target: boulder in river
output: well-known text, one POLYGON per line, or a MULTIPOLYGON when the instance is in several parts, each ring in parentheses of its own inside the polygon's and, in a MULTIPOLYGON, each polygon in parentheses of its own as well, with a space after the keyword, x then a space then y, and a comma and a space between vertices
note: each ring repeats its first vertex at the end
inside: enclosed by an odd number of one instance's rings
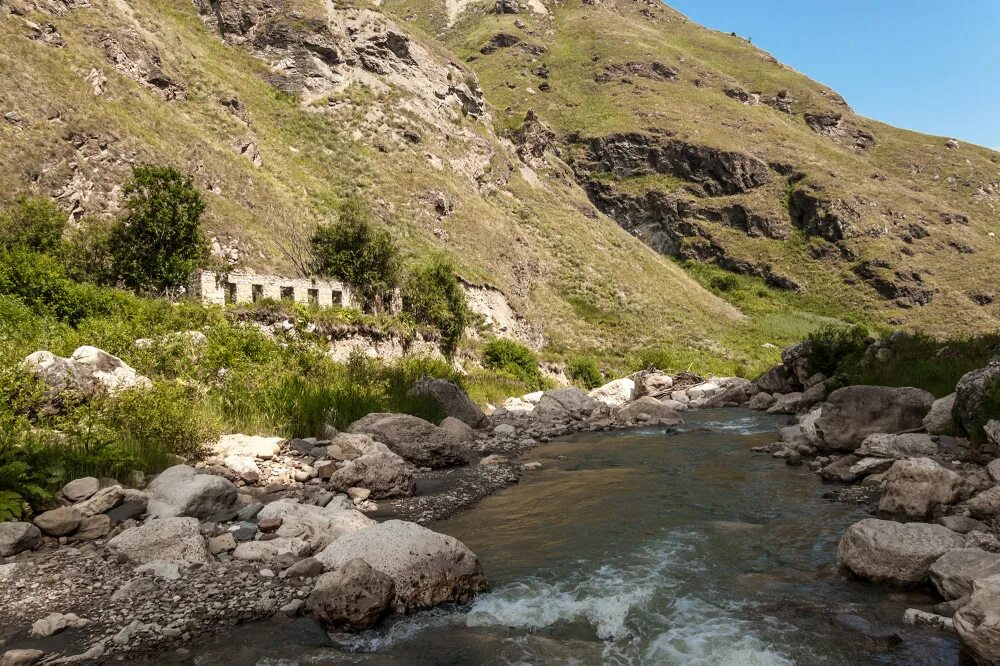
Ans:
POLYGON ((371 435, 374 439, 385 444, 390 450, 415 465, 436 468, 441 468, 466 464, 469 457, 469 446, 444 429, 417 417, 404 414, 380 413, 372 413, 353 423, 348 429, 349 433, 362 433, 371 435))
POLYGON ((482 409, 473 401, 463 389, 454 382, 447 380, 428 377, 423 377, 416 382, 411 390, 412 394, 429 400, 437 404, 445 415, 459 420, 474 428, 484 424, 486 416, 482 409))
POLYGON ((545 391, 535 407, 534 414, 540 418, 551 420, 562 419, 581 419, 586 416, 601 404, 576 387, 569 387, 545 391))
POLYGON ((929 435, 920 433, 892 434, 879 433, 866 437, 859 448, 855 451, 856 455, 900 459, 923 456, 932 456, 938 454, 938 445, 929 435))
POLYGON ((904 587, 916 586, 928 580, 930 566, 948 550, 964 547, 964 537, 942 526, 923 523, 904 523, 874 519, 864 519, 848 528, 838 546, 838 563, 863 579, 904 587))
POLYGON ((894 462, 886 475, 886 488, 879 504, 879 512, 915 520, 927 519, 938 506, 953 504, 959 500, 963 485, 963 477, 928 458, 910 458, 894 462))
POLYGON ((391 608, 395 593, 395 583, 389 575, 373 568, 362 559, 356 558, 346 562, 335 570, 321 575, 307 598, 306 607, 315 619, 326 629, 332 631, 363 631, 375 625, 391 608))
POLYGON ((974 580, 1000 574, 1000 554, 988 552, 977 548, 959 548, 947 552, 931 565, 929 572, 931 581, 940 594, 947 600, 958 599, 971 594, 974 580))
POLYGON ((1000 664, 1000 574, 973 581, 973 590, 968 602, 957 611, 954 617, 955 627, 962 645, 974 658, 979 664, 1000 664))
POLYGON ((188 516, 206 520, 224 520, 234 516, 237 500, 237 489, 232 483, 223 477, 201 472, 187 465, 177 465, 162 472, 147 486, 146 493, 149 497, 148 510, 150 517, 161 518, 188 516))
POLYGON ((141 564, 159 560, 181 563, 201 563, 213 561, 200 530, 199 520, 192 517, 173 517, 160 519, 152 519, 141 525, 126 529, 110 540, 107 545, 109 550, 123 556, 136 563, 141 564))
POLYGON ((649 396, 645 396, 630 403, 619 411, 616 416, 616 420, 620 423, 639 421, 641 415, 645 414, 648 418, 642 420, 652 423, 671 426, 683 424, 684 420, 679 413, 656 398, 649 396))
POLYGON ((821 416, 817 422, 817 428, 825 442, 833 448, 848 451, 856 450, 869 435, 881 433, 896 433, 923 428, 923 418, 927 415, 934 400, 933 395, 921 389, 909 387, 849 386, 834 391, 827 399, 821 416))
POLYGON ((315 556, 329 571, 336 570, 355 558, 361 558, 374 569, 388 575, 393 580, 395 587, 394 608, 399 611, 407 612, 451 602, 463 603, 468 601, 476 594, 487 589, 488 584, 478 559, 465 545, 452 537, 434 532, 415 523, 397 520, 390 520, 340 537, 315 556))

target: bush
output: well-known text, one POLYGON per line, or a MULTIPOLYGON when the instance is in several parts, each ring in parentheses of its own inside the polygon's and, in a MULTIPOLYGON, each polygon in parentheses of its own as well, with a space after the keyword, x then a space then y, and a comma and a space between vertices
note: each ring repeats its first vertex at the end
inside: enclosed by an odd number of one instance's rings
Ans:
POLYGON ((0 248, 6 249, 21 248, 54 255, 60 254, 62 239, 68 216, 49 199, 20 197, 12 207, 0 214, 0 248))
POLYGON ((444 352, 449 356, 453 353, 471 319, 471 312, 467 304, 465 292, 458 279, 453 264, 443 257, 436 257, 412 269, 403 286, 403 299, 404 309, 411 314, 417 323, 432 326, 441 333, 444 352))
POLYGON ((585 356, 570 358, 568 364, 568 372, 571 379, 589 390, 601 386, 604 382, 604 378, 595 359, 585 356))
POLYGON ((185 284, 197 264, 207 256, 207 246, 200 227, 200 218, 205 208, 205 204, 192 179, 167 166, 141 166, 133 169, 132 179, 125 185, 126 213, 111 229, 108 240, 114 274, 126 286, 140 292, 162 292, 185 284))
POLYGON ((848 368, 853 363, 857 363, 867 347, 865 340, 869 335, 867 330, 859 326, 835 326, 831 325, 822 327, 809 335, 808 339, 810 344, 808 354, 811 370, 815 373, 821 373, 830 378, 843 373, 841 368, 848 368))
POLYGON ((544 385, 544 380, 539 369, 534 353, 524 345, 508 339, 497 338, 490 341, 483 347, 483 363, 486 368, 505 373, 521 381, 532 390, 542 389, 544 385))
POLYGON ((362 299, 365 307, 378 309, 391 298, 392 292, 398 283, 399 263, 399 252, 394 240, 386 230, 377 228, 372 224, 368 210, 359 199, 349 198, 341 207, 339 217, 335 223, 318 226, 310 240, 316 270, 318 274, 339 279, 349 285, 362 299))

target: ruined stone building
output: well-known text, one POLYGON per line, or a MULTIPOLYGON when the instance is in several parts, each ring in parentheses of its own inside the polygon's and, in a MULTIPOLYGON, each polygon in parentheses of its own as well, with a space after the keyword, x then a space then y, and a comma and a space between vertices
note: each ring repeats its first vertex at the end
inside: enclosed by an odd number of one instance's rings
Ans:
POLYGON ((339 306, 352 307, 352 300, 350 289, 339 281, 316 277, 306 278, 296 278, 240 272, 218 273, 206 270, 199 270, 192 275, 189 286, 190 296, 209 304, 251 303, 264 299, 282 300, 325 307, 339 306))

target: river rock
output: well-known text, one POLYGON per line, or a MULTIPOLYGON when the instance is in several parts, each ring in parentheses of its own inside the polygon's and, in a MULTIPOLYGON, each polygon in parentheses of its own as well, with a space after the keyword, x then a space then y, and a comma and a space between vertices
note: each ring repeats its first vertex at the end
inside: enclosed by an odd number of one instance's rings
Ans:
POLYGON ((0 523, 0 557, 9 557, 28 550, 32 550, 38 547, 41 541, 41 532, 38 527, 30 523, 9 521, 0 523))
POLYGON ((33 666, 39 662, 45 654, 42 650, 32 649, 15 649, 4 652, 0 659, 0 666, 33 666))
POLYGON ((82 618, 72 613, 62 613, 54 612, 41 619, 34 622, 31 629, 30 637, 34 639, 47 638, 63 631, 68 628, 81 628, 86 626, 90 623, 86 618, 82 618))
POLYGON ((993 386, 1000 381, 1000 356, 983 368, 967 373, 959 381, 956 387, 953 415, 957 426, 960 426, 965 433, 973 437, 979 434, 976 430, 993 415, 983 414, 984 404, 984 399, 993 386))
POLYGON ((651 422, 670 426, 683 424, 684 421, 680 414, 657 399, 650 396, 645 396, 630 403, 618 412, 616 419, 619 423, 632 422, 638 421, 641 414, 646 414, 651 422))
POLYGON ((946 600, 957 599, 971 594, 973 580, 1000 574, 1000 554, 988 552, 972 548, 958 548, 947 552, 932 564, 929 570, 931 583, 946 600))
POLYGON ((634 396, 636 387, 635 381, 630 378, 621 378, 608 383, 598 388, 593 389, 588 395, 592 398, 609 406, 614 407, 621 407, 632 400, 634 396))
POLYGON ((844 475, 845 481, 850 482, 887 471, 893 464, 893 460, 881 458, 867 457, 861 459, 849 468, 844 475))
POLYGON ((459 442, 469 442, 475 439, 475 430, 467 424, 453 417, 448 416, 438 425, 441 429, 455 437, 459 442))
POLYGON ((988 529, 983 531, 977 530, 971 530, 965 534, 965 547, 982 550, 993 553, 1000 553, 1000 539, 994 534, 988 531, 988 529))
POLYGON ((245 482, 251 484, 257 483, 261 477, 261 471, 254 458, 249 456, 241 455, 229 455, 224 458, 223 462, 224 466, 233 472, 245 482))
POLYGON ((383 499, 412 496, 415 491, 414 469, 401 457, 387 449, 383 451, 373 451, 343 464, 344 465, 330 476, 330 487, 345 493, 350 487, 362 487, 371 490, 371 499, 383 499))
POLYGON ((933 510, 940 506, 953 504, 958 501, 963 485, 963 477, 928 458, 911 458, 894 462, 886 475, 886 488, 879 504, 879 511, 886 514, 902 516, 914 520, 922 520, 930 516, 933 510))
POLYGON ((37 516, 34 521, 35 525, 46 535, 58 537, 67 535, 76 530, 79 526, 83 517, 77 509, 71 506, 66 506, 47 511, 37 516))
POLYGON ((762 391, 752 396, 748 404, 748 408, 760 411, 765 411, 775 404, 776 398, 770 393, 762 391))
POLYGON ((374 439, 385 444, 390 450, 413 464, 423 467, 440 468, 467 464, 469 456, 469 445, 460 441, 450 433, 418 417, 402 414, 372 413, 351 424, 348 432, 369 434, 374 439))
POLYGON ((375 625, 391 608, 395 593, 395 583, 389 575, 373 568, 364 559, 356 558, 346 562, 335 570, 320 576, 306 600, 306 607, 313 617, 327 630, 356 632, 363 631, 375 625))
POLYGON ((540 419, 555 420, 567 418, 580 419, 589 414, 601 404, 576 387, 570 387, 545 391, 536 406, 534 412, 540 419))
POLYGON ((954 621, 950 618, 913 608, 910 608, 904 611, 903 623, 912 626, 920 626, 932 628, 941 631, 954 631, 954 621))
POLYGON ((939 524, 959 534, 966 534, 972 531, 988 531, 989 529, 984 523, 968 516, 954 515, 950 516, 946 516, 936 519, 934 523, 939 524))
POLYGON ((281 445, 285 440, 279 437, 250 436, 242 434, 229 434, 222 437, 211 447, 214 453, 220 457, 224 458, 231 455, 246 456, 263 460, 270 460, 279 454, 281 445))
POLYGON ((63 487, 61 492, 66 499, 74 503, 89 499, 100 490, 100 484, 97 478, 91 477, 83 477, 69 482, 63 487))
POLYGON ((928 433, 932 435, 949 435, 954 434, 954 420, 953 413, 956 396, 957 394, 953 393, 948 396, 934 401, 929 412, 922 422, 928 433))
POLYGON ((849 386, 834 391, 827 399, 821 416, 817 422, 817 428, 825 442, 833 448, 848 451, 856 450, 869 435, 881 433, 896 433, 921 428, 923 419, 929 411, 934 399, 933 395, 921 389, 907 387, 901 388, 873 386, 849 386))
POLYGON ((233 557, 238 560, 271 563, 286 567, 307 556, 311 553, 312 549, 307 542, 302 539, 293 537, 279 537, 274 539, 242 542, 237 544, 233 552, 233 557))
POLYGON ((854 481, 858 478, 852 471, 855 465, 859 463, 861 459, 857 456, 853 455, 845 455, 821 469, 820 473, 823 478, 832 481, 838 481, 844 483, 849 483, 854 481))
POLYGON ((645 370, 633 374, 628 377, 634 381, 633 399, 648 395, 659 398, 667 395, 673 387, 674 382, 671 376, 658 370, 645 370))
POLYGON ((860 577, 871 581, 905 587, 915 586, 927 580, 930 566, 947 551, 964 546, 963 537, 939 525, 920 523, 904 523, 874 519, 863 519, 849 528, 839 542, 837 559, 838 563, 860 577))
POLYGON ((463 544, 452 537, 434 532, 415 523, 397 520, 390 520, 339 538, 315 557, 324 564, 328 571, 337 569, 355 558, 361 558, 375 569, 391 577, 395 585, 394 608, 402 613, 450 602, 464 603, 488 587, 479 559, 463 544))
POLYGON ((1000 664, 1000 576, 995 575, 989 577, 973 581, 972 592, 968 602, 957 611, 954 617, 955 629, 964 648, 981 664, 1000 664))
POLYGON ((70 541, 75 543, 103 538, 109 534, 112 528, 113 521, 109 514, 98 514, 96 515, 83 517, 78 528, 70 537, 70 541))
POLYGON ((773 394, 778 393, 785 394, 799 391, 803 388, 800 382, 793 372, 782 363, 773 367, 754 381, 757 388, 762 392, 773 394))
POLYGON ((992 520, 994 516, 1000 513, 1000 486, 995 486, 976 495, 968 502, 967 507, 973 517, 984 520, 992 520))
POLYGON ((437 404, 445 415, 459 420, 474 428, 484 424, 486 417, 483 411, 468 395, 465 391, 454 382, 448 380, 424 377, 416 382, 410 391, 413 395, 425 398, 437 404))
POLYGON ((794 392, 783 395, 777 399, 766 411, 771 414, 794 414, 799 411, 803 393, 799 392, 794 392))
POLYGON ((312 551, 321 550, 333 541, 346 534, 364 529, 374 524, 373 520, 354 508, 344 508, 332 502, 325 507, 302 504, 292 499, 284 499, 267 504, 258 515, 258 520, 262 522, 269 519, 280 519, 281 523, 275 533, 278 537, 302 539, 312 551))
POLYGON ((938 446, 929 435, 916 433, 899 434, 899 435, 879 433, 866 437, 859 448, 855 451, 856 455, 900 459, 914 457, 933 456, 938 454, 938 446))
POLYGON ((136 563, 142 564, 156 560, 163 560, 185 564, 210 562, 212 559, 200 530, 199 520, 192 517, 173 517, 160 519, 152 519, 141 525, 126 529, 106 543, 109 550, 123 556, 136 563))
POLYGON ((101 489, 87 500, 77 503, 75 507, 83 517, 89 517, 105 513, 113 509, 125 501, 126 494, 124 489, 118 485, 113 485, 101 489))
POLYGON ((159 474, 147 487, 146 492, 149 497, 148 513, 151 518, 162 518, 188 516, 206 520, 225 520, 231 518, 235 512, 238 492, 235 486, 228 480, 216 475, 201 472, 187 465, 176 465, 159 474))

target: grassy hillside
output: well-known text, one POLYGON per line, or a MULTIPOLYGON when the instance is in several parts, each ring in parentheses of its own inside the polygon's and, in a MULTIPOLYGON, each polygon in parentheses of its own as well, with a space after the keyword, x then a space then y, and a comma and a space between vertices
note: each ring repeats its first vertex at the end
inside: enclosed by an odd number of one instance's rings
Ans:
POLYGON ((545 13, 526 8, 517 14, 496 14, 494 2, 469 2, 449 26, 445 3, 387 0, 383 7, 445 42, 477 73, 502 131, 516 132, 529 108, 554 129, 564 155, 597 204, 657 249, 676 256, 710 261, 793 288, 827 312, 851 312, 873 323, 920 329, 939 334, 995 329, 1000 315, 1000 292, 986 279, 1000 249, 995 235, 1000 217, 1000 153, 898 129, 856 115, 837 93, 783 65, 740 37, 707 30, 660 3, 631 0, 544 2, 545 13), (704 177, 680 175, 692 159, 668 155, 652 165, 638 155, 639 173, 626 160, 638 137, 658 149, 734 154, 763 167, 761 181, 734 192, 706 192, 704 177), (514 46, 483 49, 501 35, 514 46))

